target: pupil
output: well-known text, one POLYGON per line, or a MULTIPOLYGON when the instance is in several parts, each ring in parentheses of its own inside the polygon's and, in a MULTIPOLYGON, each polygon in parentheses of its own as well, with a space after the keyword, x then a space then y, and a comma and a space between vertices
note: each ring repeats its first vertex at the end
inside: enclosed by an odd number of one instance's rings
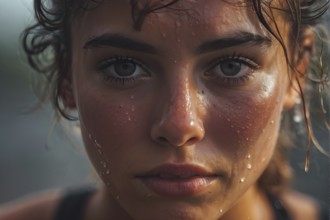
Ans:
POLYGON ((116 63, 114 67, 117 74, 121 76, 130 76, 134 73, 136 69, 136 65, 134 63, 128 62, 118 62, 120 63, 116 63))
POLYGON ((234 76, 238 74, 240 72, 241 68, 241 63, 232 61, 231 61, 223 63, 220 67, 224 75, 229 76, 234 76))

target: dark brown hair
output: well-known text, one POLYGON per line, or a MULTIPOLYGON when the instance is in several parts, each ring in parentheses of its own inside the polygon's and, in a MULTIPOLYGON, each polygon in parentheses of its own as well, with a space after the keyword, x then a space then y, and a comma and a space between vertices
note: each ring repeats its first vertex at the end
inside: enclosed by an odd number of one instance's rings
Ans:
MULTIPOLYGON (((36 23, 25 30, 22 34, 22 41, 24 50, 27 55, 28 61, 31 66, 46 79, 40 85, 42 88, 40 99, 42 103, 50 99, 58 113, 69 120, 75 119, 68 114, 66 109, 62 102, 61 91, 61 87, 64 79, 70 80, 71 52, 71 38, 70 33, 71 23, 77 13, 81 10, 88 10, 100 4, 103 0, 34 0, 34 7, 36 19, 36 23)), ((249 0, 243 1, 252 7, 256 15, 260 22, 268 31, 281 45, 285 55, 288 67, 296 74, 302 74, 295 70, 292 57, 290 55, 297 53, 301 50, 300 45, 304 32, 307 28, 314 27, 321 22, 321 17, 327 10, 330 4, 330 0, 283 0, 283 8, 272 6, 272 0, 249 0), (290 45, 285 44, 281 33, 277 25, 274 10, 280 11, 291 25, 290 41, 290 45)), ((264 173, 259 180, 259 185, 267 191, 273 191, 277 189, 282 189, 286 186, 291 175, 287 162, 284 144, 279 144, 274 155, 273 159, 264 173)), ((311 69, 305 78, 310 78, 311 84, 319 87, 320 97, 323 97, 326 85, 328 81, 328 70, 323 66, 322 57, 327 51, 324 46, 322 39, 325 36, 318 31, 316 48, 322 48, 316 52, 316 59, 312 59, 311 69)), ((137 0, 130 0, 132 18, 134 22, 134 29, 139 30, 142 28, 145 17, 149 14, 155 11, 166 7, 175 10, 175 5, 179 0, 157 1, 143 1, 147 3, 141 5, 141 1, 137 0)), ((306 92, 302 92, 302 87, 299 87, 302 100, 307 130, 312 141, 316 141, 313 135, 309 120, 306 99, 306 92)), ((291 80, 298 80, 297 76, 289 76, 291 80)))

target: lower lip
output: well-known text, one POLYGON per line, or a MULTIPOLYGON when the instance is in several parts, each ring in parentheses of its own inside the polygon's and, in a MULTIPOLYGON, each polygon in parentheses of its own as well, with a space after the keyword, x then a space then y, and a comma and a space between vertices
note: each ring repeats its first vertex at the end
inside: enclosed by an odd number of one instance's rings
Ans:
POLYGON ((191 196, 201 192, 205 190, 216 180, 216 176, 200 176, 202 177, 197 177, 182 179, 165 179, 157 177, 147 177, 141 178, 142 182, 151 190, 156 193, 164 196, 175 197, 182 197, 191 196))

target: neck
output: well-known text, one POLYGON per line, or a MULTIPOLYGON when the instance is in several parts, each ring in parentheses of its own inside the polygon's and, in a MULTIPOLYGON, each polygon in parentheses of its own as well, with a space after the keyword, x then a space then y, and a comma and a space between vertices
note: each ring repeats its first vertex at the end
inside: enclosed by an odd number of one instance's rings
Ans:
POLYGON ((132 218, 128 216, 126 212, 124 212, 118 203, 114 198, 110 195, 105 186, 101 186, 98 190, 93 197, 88 207, 86 214, 86 218, 83 219, 86 220, 92 220, 96 219, 101 220, 117 219, 126 220, 132 220, 132 218))

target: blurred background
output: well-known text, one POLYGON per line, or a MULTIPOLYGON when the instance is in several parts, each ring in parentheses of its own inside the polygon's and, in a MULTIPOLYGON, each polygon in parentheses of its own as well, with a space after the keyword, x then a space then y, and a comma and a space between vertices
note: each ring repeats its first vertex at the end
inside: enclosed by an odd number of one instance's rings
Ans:
MULTIPOLYGON (((24 28, 33 22, 32 0, 12 0, 8 1, 2 0, 0 6, 0 123, 0 204, 5 203, 29 194, 50 189, 84 185, 91 185, 96 184, 91 175, 91 167, 81 146, 81 141, 74 136, 72 131, 64 129, 61 125, 52 126, 54 122, 54 114, 50 106, 45 106, 39 110, 28 114, 24 113, 32 108, 38 101, 33 91, 31 82, 34 76, 32 71, 27 64, 19 46, 19 35, 24 28)), ((314 197, 329 205, 330 193, 329 159, 314 150, 312 151, 310 172, 306 174, 304 171, 306 143, 306 135, 302 135, 297 143, 300 147, 293 150, 290 156, 295 175, 294 187, 298 190, 314 197)), ((329 152, 329 132, 323 129, 317 129, 317 137, 329 152)))

